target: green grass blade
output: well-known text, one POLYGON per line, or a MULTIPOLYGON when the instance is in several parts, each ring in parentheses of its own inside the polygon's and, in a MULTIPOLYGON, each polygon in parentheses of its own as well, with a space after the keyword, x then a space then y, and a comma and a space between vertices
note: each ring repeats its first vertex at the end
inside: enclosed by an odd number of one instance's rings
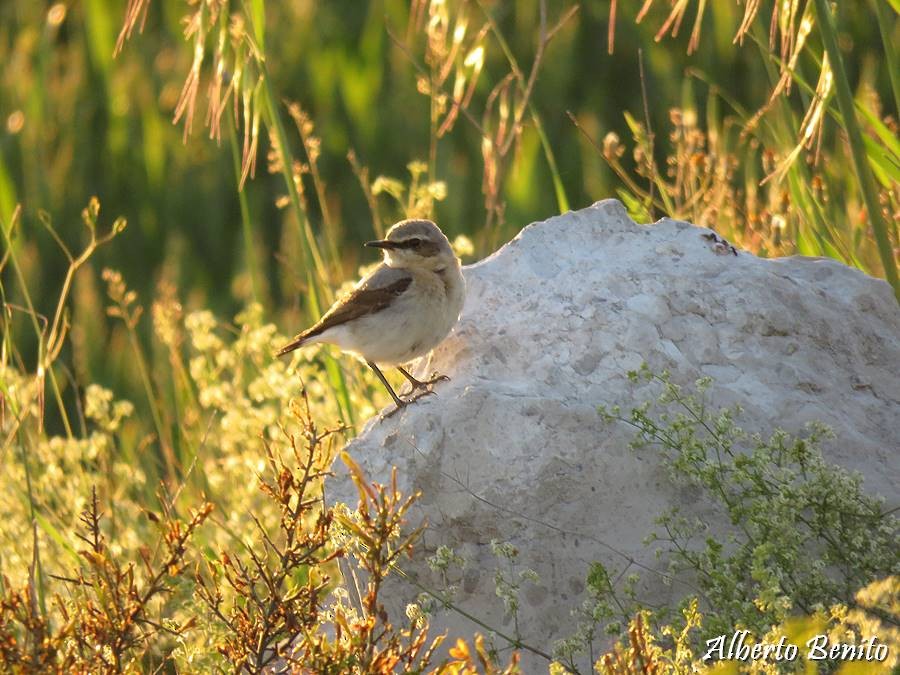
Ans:
POLYGON ((833 69, 834 81, 839 108, 843 116, 853 162, 881 259, 886 279, 890 283, 900 303, 900 281, 889 235, 888 226, 883 217, 874 180, 867 159, 865 146, 856 116, 853 97, 837 40, 837 32, 826 0, 815 0, 816 12, 824 45, 833 69))
POLYGON ((872 127, 879 139, 894 156, 895 163, 900 164, 900 142, 894 134, 874 113, 864 106, 858 105, 857 110, 861 112, 866 119, 865 121, 872 127))
POLYGON ((1 154, 0 157, 0 223, 5 222, 5 218, 9 217, 11 223, 11 217, 16 207, 16 192, 9 173, 1 154))
POLYGON ((104 77, 108 80, 111 68, 116 37, 113 25, 113 11, 104 0, 88 0, 85 4, 86 35, 90 54, 93 61, 104 77))
POLYGON ((264 0, 251 0, 250 9, 251 9, 254 33, 254 38, 261 51, 265 54, 265 4, 264 0))
MULTIPOLYGON (((872 0, 884 50, 885 59, 884 63, 888 70, 895 106, 895 112, 900 113, 900 65, 891 34, 891 23, 892 17, 888 17, 884 4, 881 0, 872 0)), ((900 0, 891 0, 897 3, 895 10, 900 14, 900 0)))
MULTIPOLYGON (((20 456, 26 480, 26 492, 23 496, 27 501, 31 522, 35 523, 38 513, 35 504, 34 493, 30 466, 26 444, 20 440, 20 456)), ((46 606, 45 602, 46 592, 44 585, 44 576, 43 565, 40 557, 39 542, 35 534, 33 545, 34 549, 33 553, 34 569, 37 578, 33 580, 37 586, 36 590, 42 612, 46 617, 46 606)), ((21 440, 22 432, 20 428, 16 433, 21 440)))
POLYGON ((570 210, 570 204, 562 181, 551 145, 546 135, 539 115, 531 102, 529 101, 528 108, 540 140, 542 148, 550 170, 558 206, 560 213, 564 213, 570 210))
POLYGON ((64 551, 65 551, 76 565, 80 564, 81 560, 76 550, 47 518, 38 512, 34 512, 34 518, 39 528, 43 531, 64 551))
POLYGON ((862 115, 866 123, 874 130, 876 135, 883 145, 879 145, 869 134, 864 137, 868 151, 867 154, 873 169, 884 187, 889 188, 900 181, 900 143, 892 132, 869 110, 861 105, 856 108, 862 115))
POLYGON ((251 284, 252 297, 255 302, 260 302, 260 284, 262 279, 261 272, 258 267, 258 257, 255 250, 253 236, 253 228, 245 189, 241 189, 240 182, 242 173, 240 152, 238 148, 238 141, 233 119, 226 115, 232 159, 235 173, 244 242, 244 253, 251 284))
MULTIPOLYGON (((330 296, 331 290, 328 280, 328 274, 309 222, 303 211, 291 170, 294 165, 294 158, 287 144, 287 137, 276 105, 268 74, 264 72, 266 108, 266 118, 278 141, 282 154, 281 163, 282 173, 288 192, 292 210, 301 232, 301 240, 307 273, 308 299, 311 314, 316 318, 323 313, 323 296, 330 296)), ((351 426, 355 423, 355 418, 345 378, 331 355, 325 355, 325 361, 330 383, 336 394, 345 422, 351 426)))
MULTIPOLYGON (((332 293, 328 272, 310 224, 303 210, 292 172, 295 162, 290 148, 272 84, 265 62, 261 61, 259 65, 264 84, 261 92, 265 122, 274 135, 281 153, 281 172, 287 190, 292 212, 300 230, 300 240, 304 258, 308 290, 307 296, 311 315, 316 319, 321 315, 327 299, 330 303, 332 293)), ((344 421, 351 427, 355 422, 355 416, 346 380, 338 365, 330 355, 326 355, 325 359, 330 385, 335 392, 344 421)))
POLYGON ((866 149, 866 155, 877 180, 884 188, 889 188, 893 185, 900 184, 900 166, 895 159, 891 157, 879 143, 867 135, 863 137, 866 149))

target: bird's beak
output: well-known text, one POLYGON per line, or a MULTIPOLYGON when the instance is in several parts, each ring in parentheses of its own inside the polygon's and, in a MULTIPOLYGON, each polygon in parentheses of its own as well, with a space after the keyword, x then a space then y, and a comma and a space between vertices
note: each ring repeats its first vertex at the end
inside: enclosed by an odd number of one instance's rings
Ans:
POLYGON ((385 249, 389 250, 397 247, 397 243, 389 240, 377 240, 373 241, 370 241, 364 244, 367 247, 371 247, 385 249))

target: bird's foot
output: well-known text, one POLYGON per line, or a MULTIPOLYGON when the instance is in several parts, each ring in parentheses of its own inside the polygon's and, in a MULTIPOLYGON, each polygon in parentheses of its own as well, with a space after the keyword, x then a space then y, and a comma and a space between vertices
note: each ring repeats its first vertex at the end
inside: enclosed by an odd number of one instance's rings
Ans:
POLYGON ((395 414, 409 405, 422 398, 431 395, 435 395, 434 391, 430 389, 426 389, 413 395, 414 390, 395 401, 395 405, 393 409, 381 415, 382 420, 392 417, 395 414))
POLYGON ((409 382, 411 386, 410 391, 405 395, 407 396, 419 390, 426 390, 430 393, 435 393, 428 388, 436 383, 442 381, 450 381, 449 377, 445 375, 440 375, 435 372, 428 380, 419 380, 405 371, 401 369, 401 372, 409 382))
POLYGON ((449 376, 445 375, 441 375, 436 372, 434 372, 429 380, 426 380, 425 383, 427 385, 432 385, 438 382, 443 381, 450 381, 449 376))
POLYGON ((426 388, 421 390, 414 394, 415 389, 404 396, 408 397, 404 400, 407 404, 412 403, 423 397, 431 395, 436 395, 436 392, 432 389, 426 388))

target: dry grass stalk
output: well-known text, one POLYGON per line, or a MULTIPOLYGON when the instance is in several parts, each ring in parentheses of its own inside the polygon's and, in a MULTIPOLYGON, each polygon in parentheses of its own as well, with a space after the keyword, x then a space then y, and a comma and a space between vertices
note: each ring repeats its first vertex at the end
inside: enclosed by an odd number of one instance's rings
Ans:
MULTIPOLYGON (((185 41, 194 42, 191 64, 177 100, 173 116, 173 123, 184 122, 184 141, 191 135, 197 108, 197 98, 208 61, 208 44, 214 40, 213 56, 208 68, 207 103, 205 123, 211 137, 221 142, 221 122, 224 112, 231 101, 235 125, 242 133, 240 187, 255 173, 262 108, 264 57, 258 48, 248 27, 251 23, 242 2, 234 11, 226 0, 187 0, 187 5, 194 8, 183 17, 185 41)), ((115 54, 120 52, 140 21, 142 31, 150 0, 129 0, 117 42, 115 54)))
MULTIPOLYGON (((745 135, 752 133, 779 97, 789 95, 796 77, 798 62, 815 24, 812 3, 798 0, 786 0, 774 3, 769 26, 769 49, 778 56, 780 76, 767 101, 746 123, 743 131, 745 135)), ((764 179, 781 181, 804 149, 810 149, 816 138, 821 136, 827 100, 832 91, 833 75, 827 58, 823 54, 815 95, 800 126, 797 143, 786 152, 774 171, 764 179)), ((658 42, 668 33, 676 37, 691 0, 675 0, 669 13, 655 37, 658 42)), ((749 35, 760 8, 760 0, 750 0, 745 4, 743 16, 734 36, 734 43, 743 44, 745 38, 749 35)), ((706 0, 698 0, 696 16, 687 50, 690 55, 699 48, 701 23, 707 7, 706 0)), ((635 18, 638 23, 643 21, 655 0, 646 0, 635 18)), ((611 7, 609 48, 613 45, 614 15, 611 7)))

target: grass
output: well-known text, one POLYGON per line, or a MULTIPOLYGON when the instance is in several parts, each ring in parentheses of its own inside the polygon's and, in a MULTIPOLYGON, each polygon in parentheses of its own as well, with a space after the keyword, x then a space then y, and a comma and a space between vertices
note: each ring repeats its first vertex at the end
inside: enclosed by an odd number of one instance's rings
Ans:
MULTIPOLYGON (((119 577, 134 564, 137 594, 156 589, 138 611, 169 612, 153 640, 116 642, 112 663, 131 653, 134 667, 237 663, 249 653, 228 626, 241 604, 204 614, 209 637, 187 625, 196 580, 173 574, 164 583, 174 603, 157 600, 166 527, 190 524, 190 561, 219 570, 207 588, 222 588, 228 602, 239 596, 242 576, 280 535, 284 505, 257 485, 319 423, 339 428, 328 442, 347 440, 386 400, 367 370, 327 349, 306 351, 283 363, 271 356, 284 339, 318 317, 368 262, 358 245, 401 217, 434 217, 469 257, 483 257, 528 222, 617 193, 639 221, 666 215, 691 220, 760 255, 824 254, 886 279, 897 290, 900 149, 896 140, 900 91, 894 44, 900 25, 895 4, 872 0, 873 13, 845 4, 832 11, 824 1, 773 3, 645 3, 639 12, 623 5, 379 0, 350 15, 341 3, 196 2, 129 0, 117 42, 112 1, 45 7, 18 0, 0 7, 0 193, 2 337, 0 356, 0 450, 7 466, 0 508, 0 569, 12 612, 64 641, 57 598, 75 570, 119 577), (94 559, 80 552, 82 514, 92 514, 94 559), (690 36, 672 36, 694 14, 690 36)), ((419 625, 386 632, 397 639, 386 653, 425 657, 419 625)), ((340 540, 365 560, 364 538, 349 535, 365 510, 345 512, 328 545, 340 540)), ((299 564, 266 591, 271 596, 306 585, 316 564, 299 564)), ((454 647, 459 664, 491 661, 489 646, 477 640, 454 647)), ((274 618, 260 612, 254 664, 266 659, 274 618)), ((365 644, 340 643, 343 651, 374 659, 377 639, 365 644)), ((354 621, 378 616, 376 605, 347 608, 354 621)), ((363 505, 391 495, 361 489, 363 505)), ((337 588, 312 584, 324 597, 337 588)))
MULTIPOLYGON (((852 94, 841 54, 838 47, 836 30, 830 9, 824 0, 816 0, 816 11, 825 51, 831 61, 838 103, 851 152, 854 167, 881 259, 885 275, 900 303, 900 281, 898 277, 895 248, 890 239, 887 220, 883 213, 875 183, 870 167, 864 142, 857 118, 852 94)), ((891 51, 890 40, 882 27, 882 34, 887 50, 891 51)), ((892 87, 897 78, 896 74, 891 74, 892 87)), ((888 68, 893 71, 897 67, 894 61, 888 68)))

